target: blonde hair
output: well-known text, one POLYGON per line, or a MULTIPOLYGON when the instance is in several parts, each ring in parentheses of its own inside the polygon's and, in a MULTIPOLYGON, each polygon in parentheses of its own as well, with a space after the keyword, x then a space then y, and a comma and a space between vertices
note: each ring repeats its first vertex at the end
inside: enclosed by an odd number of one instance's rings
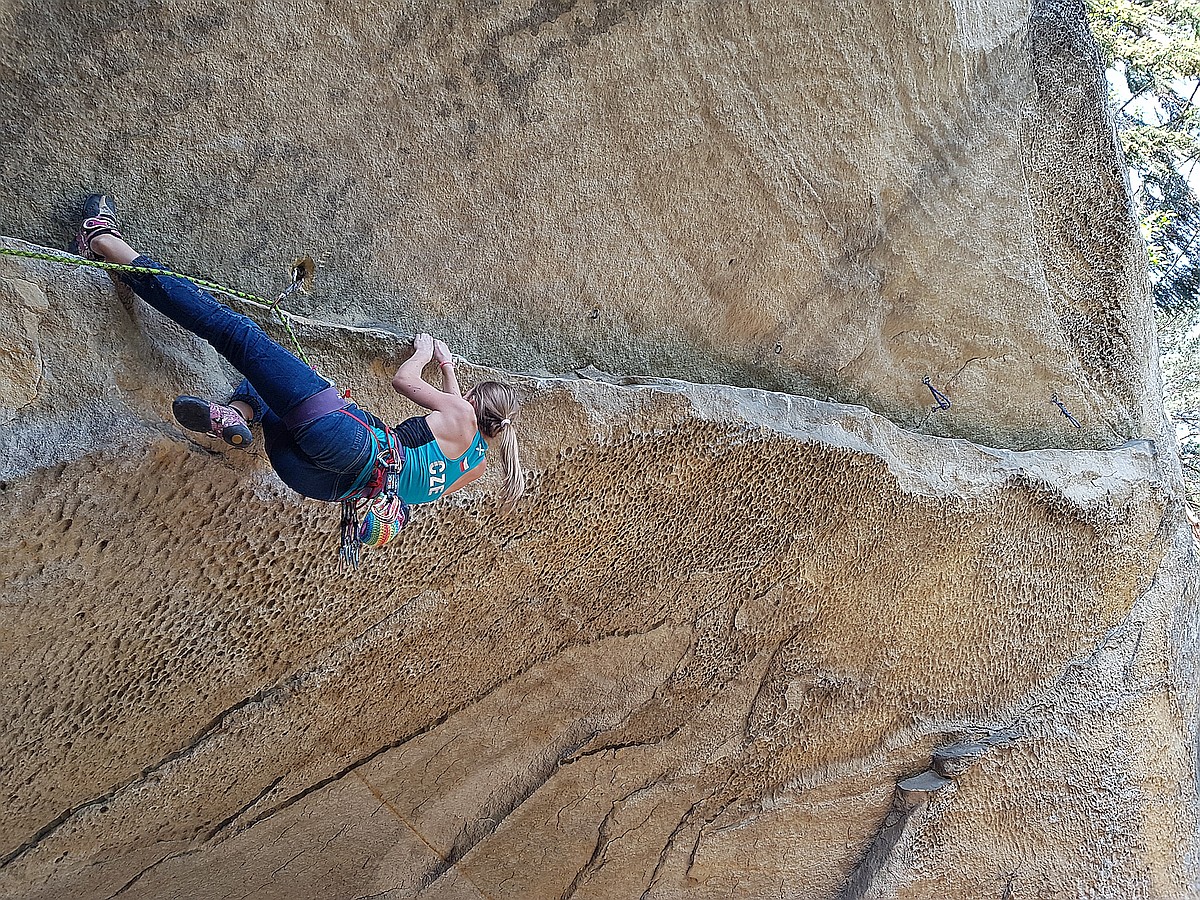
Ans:
POLYGON ((525 489, 525 475, 520 463, 515 423, 521 400, 510 386, 495 381, 485 381, 475 386, 473 390, 479 430, 498 451, 500 464, 501 488, 501 497, 503 508, 506 513, 512 510, 525 489))

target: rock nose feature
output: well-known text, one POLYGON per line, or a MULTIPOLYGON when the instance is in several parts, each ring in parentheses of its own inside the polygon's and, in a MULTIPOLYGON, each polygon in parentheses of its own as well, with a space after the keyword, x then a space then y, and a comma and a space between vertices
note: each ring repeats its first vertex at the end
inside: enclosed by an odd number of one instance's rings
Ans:
POLYGON ((311 257, 312 292, 289 295, 296 333, 315 366, 390 423, 413 413, 389 386, 410 334, 433 331, 460 352, 463 387, 494 378, 517 388, 527 491, 513 516, 499 514, 492 478, 427 508, 352 577, 337 567, 337 509, 292 495, 271 472, 257 438, 242 451, 177 427, 171 398, 226 396, 236 375, 209 349, 98 270, 0 255, 0 711, 0 896, 25 900, 177 898, 866 898, 1196 897, 1196 560, 1172 435, 1163 415, 1144 265, 1095 49, 1078 3, 753 4, 590 2, 218 6, 186 2, 52 12, 28 3, 0 13, 3 152, 0 247, 35 256, 63 244, 79 197, 103 189, 119 199, 127 237, 177 270, 271 296, 297 278, 291 261, 311 257))

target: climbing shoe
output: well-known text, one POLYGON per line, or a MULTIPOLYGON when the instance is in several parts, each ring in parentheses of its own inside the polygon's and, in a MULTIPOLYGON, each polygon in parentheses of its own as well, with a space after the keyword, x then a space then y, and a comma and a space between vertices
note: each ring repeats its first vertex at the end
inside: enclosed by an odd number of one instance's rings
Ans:
POLYGON ((109 194, 94 194, 87 197, 84 206, 80 227, 70 250, 78 255, 91 260, 99 260, 103 258, 91 249, 91 240, 103 235, 112 235, 123 239, 118 223, 115 199, 109 194))
POLYGON ((211 402, 203 399, 191 396, 179 396, 173 402, 172 406, 174 417, 185 428, 191 431, 205 433, 220 438, 229 445, 241 448, 247 447, 252 441, 252 435, 244 418, 236 408, 211 402))

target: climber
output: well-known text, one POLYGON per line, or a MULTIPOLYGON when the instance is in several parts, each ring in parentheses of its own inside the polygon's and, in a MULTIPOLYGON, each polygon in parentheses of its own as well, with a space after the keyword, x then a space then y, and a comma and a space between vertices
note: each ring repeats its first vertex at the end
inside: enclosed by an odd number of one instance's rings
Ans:
MULTIPOLYGON (((346 502, 377 496, 385 487, 386 466, 399 469, 395 492, 405 504, 427 503, 465 487, 483 474, 487 449, 495 447, 501 467, 501 492, 504 509, 511 510, 525 488, 514 427, 520 402, 513 388, 487 380, 462 395, 455 375, 453 358, 445 343, 426 334, 416 335, 413 354, 395 371, 393 389, 430 412, 407 420, 390 429, 379 419, 341 396, 337 388, 286 349, 272 341, 254 321, 229 309, 183 277, 121 272, 120 279, 157 310, 212 344, 245 378, 222 404, 191 396, 179 396, 172 405, 175 418, 188 430, 212 434, 234 447, 245 448, 253 442, 249 424, 261 423, 268 458, 282 481, 298 493, 317 500, 346 502), (436 359, 441 370, 442 388, 437 390, 420 376, 429 360, 436 359)), ((74 251, 89 259, 161 269, 161 265, 131 248, 120 232, 114 199, 106 194, 88 196, 74 251)))

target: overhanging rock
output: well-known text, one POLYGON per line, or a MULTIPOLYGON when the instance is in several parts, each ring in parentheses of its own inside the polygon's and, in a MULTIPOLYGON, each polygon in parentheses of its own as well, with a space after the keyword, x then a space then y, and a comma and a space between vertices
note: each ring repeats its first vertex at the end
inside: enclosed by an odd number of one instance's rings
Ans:
MULTIPOLYGON (((1020 884, 1090 883, 1106 897, 1148 880, 1182 892, 1192 876, 1190 771, 1192 598, 1183 581, 1193 550, 1167 458, 1143 441, 1106 451, 1006 451, 908 432, 863 409, 748 389, 623 379, 506 377, 528 397, 520 428, 533 482, 517 516, 500 519, 485 489, 422 511, 399 545, 371 555, 357 577, 338 572, 331 509, 287 494, 256 455, 212 452, 164 424, 173 387, 169 374, 160 386, 134 377, 110 389, 100 420, 125 424, 115 448, 91 437, 27 472, 10 458, 0 548, 5 586, 1 690, 12 717, 4 739, 3 891, 12 897, 231 896, 258 886, 261 896, 630 896, 631 886, 663 897, 797 889, 832 898, 847 884, 904 886, 912 896, 976 895, 1018 869, 1020 884), (938 746, 1006 736, 925 806, 881 859, 863 854, 888 816, 896 783, 926 767, 938 746)), ((45 315, 78 325, 93 302, 98 341, 131 309, 187 378, 186 340, 163 335, 161 318, 80 271, 47 279, 48 263, 6 263, 5 283, 46 284, 45 315)), ((74 387, 113 362, 58 352, 71 342, 44 341, 43 391, 2 427, 5 446, 50 440, 90 403, 71 408, 74 387)), ((321 368, 393 355, 391 336, 309 324, 321 368)), ((404 415, 399 400, 369 397, 388 419, 404 415)), ((354 383, 385 382, 361 361, 354 383)), ((466 382, 499 373, 464 365, 466 382)))
POLYGON ((62 246, 84 193, 115 192, 134 243, 176 268, 266 294, 300 251, 322 265, 298 333, 318 366, 386 419, 409 415, 388 385, 411 332, 432 328, 472 360, 462 377, 511 379, 529 398, 519 426, 531 487, 516 516, 499 518, 486 485, 433 506, 354 578, 335 568, 336 514, 284 491, 259 454, 228 453, 180 432, 168 412, 175 393, 220 394, 233 377, 212 352, 96 272, 0 256, 0 416, 0 896, 22 900, 398 898, 1039 898, 1050 894, 1143 900, 1197 897, 1195 548, 1184 518, 1178 461, 1161 408, 1145 270, 1095 48, 1076 0, 741 4, 629 2, 234 4, 181 0, 56 9, 28 1, 0 7, 0 231, 4 247, 62 246))

